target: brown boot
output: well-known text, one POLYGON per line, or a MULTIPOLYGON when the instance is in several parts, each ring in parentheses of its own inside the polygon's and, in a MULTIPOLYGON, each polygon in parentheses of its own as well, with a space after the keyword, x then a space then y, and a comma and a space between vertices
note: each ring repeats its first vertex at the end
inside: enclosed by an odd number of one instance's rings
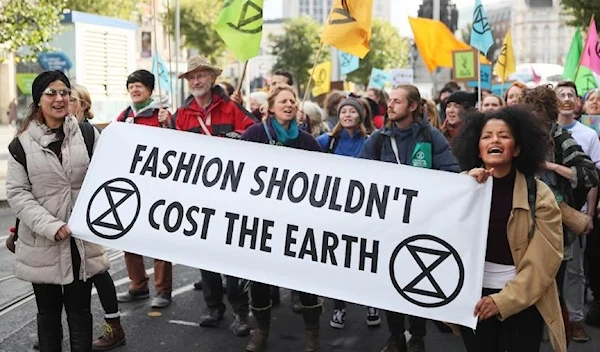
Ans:
POLYGON ((305 327, 305 347, 304 352, 319 352, 319 327, 320 317, 322 310, 322 306, 318 306, 316 307, 310 307, 312 308, 303 307, 302 313, 303 315, 305 327))
POLYGON ((111 350, 126 343, 125 334, 123 329, 120 323, 120 317, 110 319, 105 319, 106 323, 104 326, 104 332, 98 339, 93 342, 92 347, 92 351, 106 351, 111 350))
POLYGON ((271 306, 261 309, 251 308, 254 316, 256 320, 256 329, 253 330, 249 341, 246 347, 246 351, 251 352, 260 352, 264 350, 266 345, 269 333, 271 316, 271 306))

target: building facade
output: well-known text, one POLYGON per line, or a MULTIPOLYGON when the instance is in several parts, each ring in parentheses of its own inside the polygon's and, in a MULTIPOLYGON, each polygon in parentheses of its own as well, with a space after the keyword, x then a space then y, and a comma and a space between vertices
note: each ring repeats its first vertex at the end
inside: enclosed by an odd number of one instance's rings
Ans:
MULTIPOLYGON (((327 19, 333 3, 333 0, 292 0, 288 1, 286 0, 283 10, 283 18, 295 18, 304 15, 310 16, 320 23, 324 23, 327 19)), ((374 0, 373 11, 373 17, 389 21, 391 17, 391 0, 374 0)))
POLYGON ((511 25, 514 47, 517 63, 546 63, 564 65, 566 57, 575 28, 568 26, 560 4, 560 0, 513 0, 511 25))

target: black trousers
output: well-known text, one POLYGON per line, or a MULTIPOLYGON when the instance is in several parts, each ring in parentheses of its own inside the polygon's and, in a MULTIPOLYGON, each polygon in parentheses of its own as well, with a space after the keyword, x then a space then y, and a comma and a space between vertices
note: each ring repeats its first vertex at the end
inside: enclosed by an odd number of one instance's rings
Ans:
POLYGON ((62 314, 63 305, 67 314, 86 311, 90 312, 91 292, 92 281, 88 281, 84 282, 78 279, 78 275, 81 261, 74 239, 71 237, 71 247, 74 282, 64 286, 52 284, 33 284, 33 287, 39 314, 44 315, 62 314))
MULTIPOLYGON (((466 327, 461 327, 461 333, 467 352, 478 352, 482 351, 491 352, 530 352, 539 351, 541 343, 544 322, 540 314, 535 306, 531 306, 523 311, 508 318, 502 322, 495 317, 479 322, 476 331, 474 331, 466 327)), ((499 290, 493 290, 483 288, 483 297, 501 291, 499 290)))
MULTIPOLYGON (((250 288, 252 307, 257 309, 261 309, 268 308, 271 304, 270 288, 271 286, 267 284, 256 282, 252 282, 250 288)), ((319 301, 318 296, 309 293, 299 292, 300 302, 305 307, 314 307, 319 305, 319 301)))
POLYGON ((595 300, 600 301, 600 221, 594 216, 594 229, 591 234, 587 236, 587 243, 584 255, 586 263, 587 270, 586 274, 588 279, 590 290, 591 290, 595 300))
POLYGON ((424 318, 407 315, 401 313, 386 311, 386 314, 388 326, 388 330, 391 335, 396 335, 403 334, 405 330, 405 317, 408 317, 409 323, 409 330, 411 335, 417 337, 423 338, 426 334, 426 319, 424 318))
POLYGON ((118 304, 116 296, 116 291, 113 280, 111 276, 107 270, 94 276, 90 279, 96 288, 97 290, 99 299, 107 317, 108 318, 115 318, 119 315, 118 304))
MULTIPOLYGON (((203 286, 203 293, 206 305, 211 309, 218 309, 224 312, 226 308, 223 302, 224 291, 221 276, 221 274, 203 270, 201 271, 203 286)), ((246 280, 239 279, 231 276, 226 276, 227 296, 228 300, 235 314, 245 314, 249 311, 248 294, 246 286, 246 280)))

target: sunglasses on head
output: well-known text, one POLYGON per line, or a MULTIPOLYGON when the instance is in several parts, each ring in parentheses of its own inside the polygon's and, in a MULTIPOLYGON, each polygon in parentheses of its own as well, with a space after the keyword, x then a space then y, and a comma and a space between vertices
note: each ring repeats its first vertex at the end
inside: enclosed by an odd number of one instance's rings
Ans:
POLYGON ((64 97, 65 96, 70 96, 71 92, 71 90, 69 89, 62 89, 58 90, 51 88, 46 88, 42 93, 47 96, 56 96, 57 94, 64 97))

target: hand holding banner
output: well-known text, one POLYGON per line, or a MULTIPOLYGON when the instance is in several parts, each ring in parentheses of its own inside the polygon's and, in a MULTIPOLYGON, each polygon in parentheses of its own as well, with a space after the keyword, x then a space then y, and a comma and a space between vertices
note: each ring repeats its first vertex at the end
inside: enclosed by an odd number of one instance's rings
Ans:
POLYGON ((480 186, 470 176, 407 166, 331 155, 124 123, 112 123, 104 130, 96 148, 69 222, 74 237, 142 255, 332 298, 476 328, 477 320, 472 311, 481 296, 491 199, 492 181, 480 186), (446 204, 435 213, 442 221, 431 221, 431 206, 446 204))

